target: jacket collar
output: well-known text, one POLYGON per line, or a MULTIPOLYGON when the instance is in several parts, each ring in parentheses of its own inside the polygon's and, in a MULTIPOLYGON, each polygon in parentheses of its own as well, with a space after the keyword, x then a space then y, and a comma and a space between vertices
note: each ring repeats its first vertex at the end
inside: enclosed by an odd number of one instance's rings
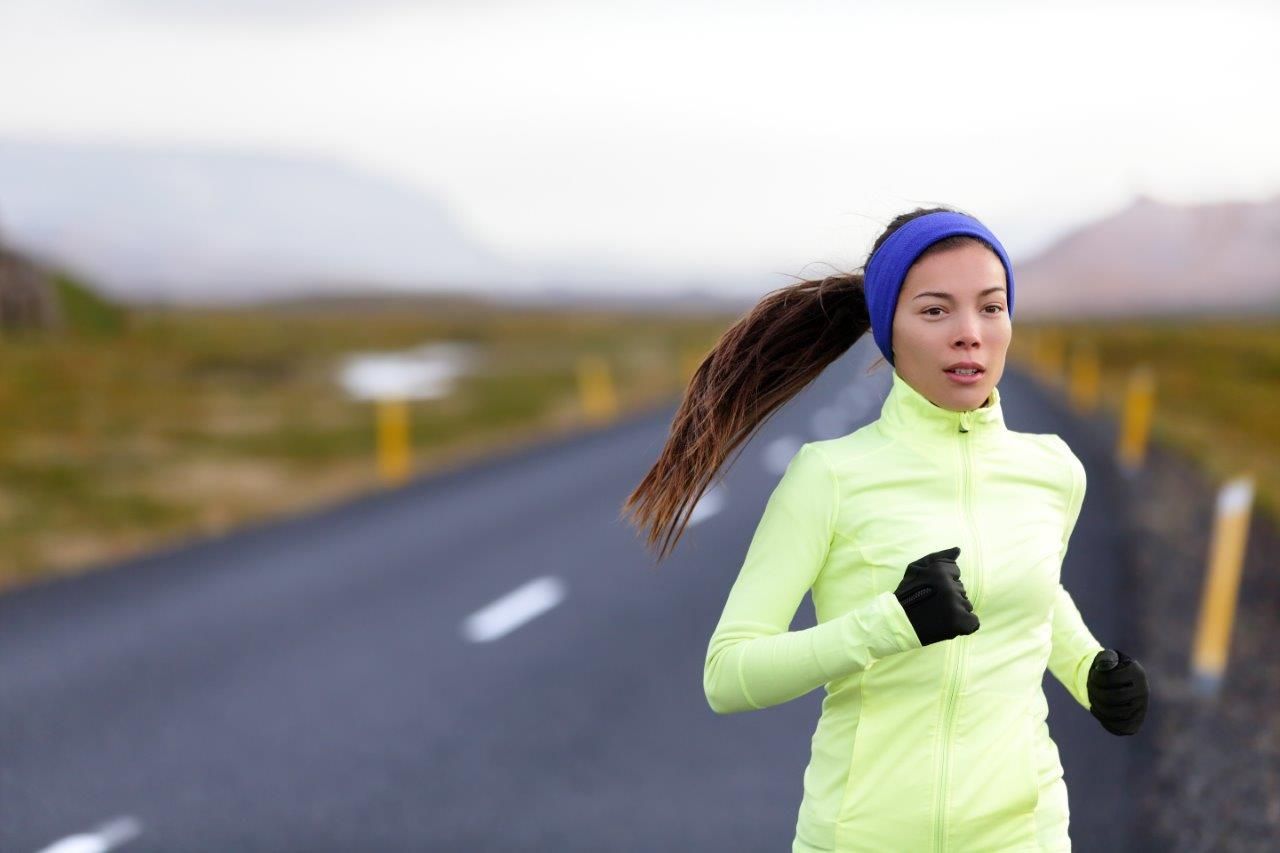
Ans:
POLYGON ((939 436, 971 434, 988 435, 1006 430, 998 387, 993 387, 986 406, 964 411, 953 411, 934 404, 903 379, 895 369, 892 373, 892 386, 882 405, 880 417, 881 427, 891 435, 899 436, 924 435, 939 436))

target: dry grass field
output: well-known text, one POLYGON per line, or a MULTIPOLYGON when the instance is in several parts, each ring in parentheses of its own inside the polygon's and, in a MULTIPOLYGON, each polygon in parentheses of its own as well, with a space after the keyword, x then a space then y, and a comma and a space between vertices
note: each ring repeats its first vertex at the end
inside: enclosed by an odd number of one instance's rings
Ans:
POLYGON ((1212 482, 1221 483, 1240 474, 1251 473, 1255 481, 1255 510, 1280 522, 1280 317, 1264 317, 1190 320, 1105 321, 1052 325, 1030 325, 1023 336, 1016 333, 1011 357, 1032 362, 1037 341, 1051 335, 1064 355, 1064 374, 1072 344, 1082 343, 1095 349, 1100 370, 1100 403, 1103 413, 1118 423, 1131 371, 1137 365, 1148 365, 1155 379, 1155 403, 1150 440, 1175 449, 1198 465, 1212 482))
MULTIPOLYGON (((319 301, 298 306, 232 310, 117 309, 68 284, 63 295, 73 321, 66 332, 0 335, 0 588, 51 573, 72 572, 189 538, 222 532, 242 523, 293 513, 381 487, 375 461, 375 413, 371 403, 349 398, 336 379, 342 359, 355 352, 396 352, 438 341, 468 344, 477 356, 446 397, 410 402, 413 468, 420 473, 584 424, 577 369, 582 354, 601 355, 610 367, 622 413, 673 400, 683 386, 686 356, 707 349, 735 317, 511 309, 462 300, 319 301)), ((1147 362, 1158 376, 1154 440, 1177 446, 1219 479, 1250 469, 1257 476, 1259 510, 1277 515, 1280 495, 1280 321, 1216 321, 1029 326, 1031 334, 1015 335, 1013 358, 1023 357, 1038 332, 1092 343, 1099 354, 1103 405, 1115 416, 1130 367, 1147 362)))
POLYGON ((678 392, 682 353, 707 349, 729 319, 499 309, 482 304, 432 304, 420 300, 388 305, 327 305, 307 310, 136 310, 114 323, 81 324, 93 332, 0 337, 0 588, 44 573, 70 572, 194 536, 220 533, 242 522, 292 513, 380 487, 375 455, 376 421, 373 403, 349 398, 337 379, 338 369, 348 354, 396 352, 434 342, 469 343, 477 356, 446 396, 409 403, 414 471, 419 473, 582 424, 577 368, 579 355, 592 352, 607 359, 622 413, 655 404, 678 392))

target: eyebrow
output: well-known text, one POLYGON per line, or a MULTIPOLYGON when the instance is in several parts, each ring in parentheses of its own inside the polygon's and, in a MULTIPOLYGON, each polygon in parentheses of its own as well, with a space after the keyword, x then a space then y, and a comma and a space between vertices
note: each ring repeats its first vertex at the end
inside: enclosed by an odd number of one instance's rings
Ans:
MULTIPOLYGON (((944 292, 937 292, 932 291, 920 293, 912 299, 917 299, 931 296, 951 300, 953 299, 952 295, 944 292)), ((979 297, 984 296, 990 293, 1000 291, 1004 291, 1007 289, 999 285, 985 289, 978 294, 979 297)))

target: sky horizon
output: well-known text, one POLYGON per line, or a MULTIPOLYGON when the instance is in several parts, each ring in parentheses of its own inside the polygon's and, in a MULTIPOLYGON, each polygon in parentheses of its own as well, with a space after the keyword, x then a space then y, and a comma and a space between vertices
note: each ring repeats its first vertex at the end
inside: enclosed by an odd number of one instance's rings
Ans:
POLYGON ((968 3, 782 3, 478 2, 238 0, 211 5, 193 0, 13 0, 0 9, 0 73, 38 84, 0 87, 0 135, 166 147, 237 148, 331 159, 419 188, 445 202, 476 241, 530 261, 577 257, 695 276, 811 272, 820 265, 856 266, 890 217, 921 204, 946 203, 977 213, 1015 256, 1030 255, 1067 229, 1123 208, 1138 194, 1173 203, 1260 200, 1280 192, 1280 120, 1265 109, 1280 60, 1269 44, 1280 10, 1264 3, 968 3))

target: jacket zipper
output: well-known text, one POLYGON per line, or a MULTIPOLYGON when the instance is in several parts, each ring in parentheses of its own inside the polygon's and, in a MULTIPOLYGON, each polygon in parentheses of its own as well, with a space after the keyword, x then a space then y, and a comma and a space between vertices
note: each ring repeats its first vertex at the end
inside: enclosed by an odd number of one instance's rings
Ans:
MULTIPOLYGON (((968 636, 960 636, 953 639, 949 656, 958 659, 948 673, 949 678, 943 712, 942 739, 942 761, 935 803, 935 852, 944 853, 946 846, 945 842, 946 824, 944 809, 944 800, 947 789, 951 738, 956 703, 955 699, 968 640, 968 636)), ((972 502, 971 447, 968 412, 962 411, 959 416, 959 433, 965 437, 961 439, 961 456, 964 487, 962 493, 963 511, 975 545, 975 555, 980 555, 981 550, 971 512, 972 502)), ((976 594, 978 575, 976 571, 973 579, 975 591, 971 601, 976 608, 976 594)))
POLYGON ((966 498, 966 517, 973 540, 974 550, 972 589, 967 591, 972 606, 976 609, 984 589, 985 578, 984 567, 981 562, 982 550, 979 527, 974 521, 972 510, 974 502, 973 468, 973 438, 963 441, 966 461, 965 476, 966 498))

